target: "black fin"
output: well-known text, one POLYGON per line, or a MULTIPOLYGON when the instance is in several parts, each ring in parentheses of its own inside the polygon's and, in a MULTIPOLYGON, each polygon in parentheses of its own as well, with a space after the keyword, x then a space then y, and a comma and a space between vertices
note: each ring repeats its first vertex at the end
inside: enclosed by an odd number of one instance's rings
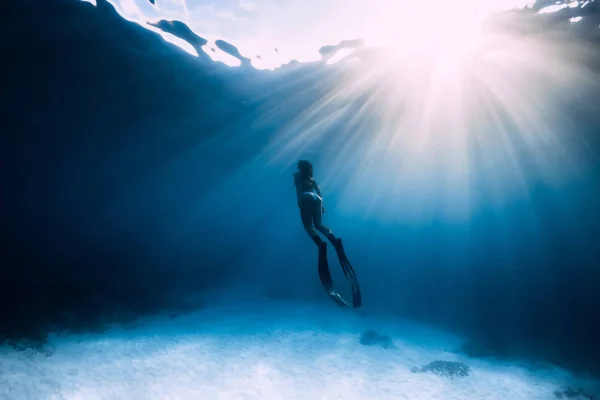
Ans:
POLYGON ((352 291, 353 301, 353 308, 359 308, 362 304, 362 297, 359 285, 358 284, 355 271, 348 259, 345 253, 343 246, 342 240, 338 238, 336 242, 335 248, 343 271, 345 276, 350 282, 352 291))

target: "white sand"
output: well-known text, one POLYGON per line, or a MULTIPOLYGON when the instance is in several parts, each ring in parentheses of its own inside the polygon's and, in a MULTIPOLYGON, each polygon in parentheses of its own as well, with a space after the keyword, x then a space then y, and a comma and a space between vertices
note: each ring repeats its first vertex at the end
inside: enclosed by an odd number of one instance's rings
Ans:
POLYGON ((30 350, 18 352, 7 346, 0 348, 0 399, 79 399, 84 400, 107 399, 208 399, 283 399, 331 400, 371 399, 375 400, 396 399, 470 399, 547 400, 554 399, 553 391, 566 382, 573 382, 569 374, 558 369, 529 371, 523 366, 469 359, 452 351, 462 343, 460 339, 428 328, 399 322, 382 316, 368 316, 336 307, 283 301, 248 300, 228 303, 220 301, 194 313, 171 319, 165 315, 144 319, 132 330, 116 326, 104 334, 63 334, 51 337, 47 354, 30 350), (437 359, 464 362, 472 367, 469 377, 451 379, 409 372, 411 367, 424 365, 437 359), (360 333, 372 328, 381 334, 392 336, 396 349, 360 345, 360 333))

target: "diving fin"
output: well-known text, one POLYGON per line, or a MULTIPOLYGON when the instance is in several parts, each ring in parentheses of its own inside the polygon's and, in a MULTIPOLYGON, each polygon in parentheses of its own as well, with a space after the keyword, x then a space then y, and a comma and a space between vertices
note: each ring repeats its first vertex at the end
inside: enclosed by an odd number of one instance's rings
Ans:
POLYGON ((325 290, 335 303, 342 307, 348 307, 348 303, 342 298, 340 294, 336 292, 333 288, 333 283, 331 275, 328 264, 327 255, 327 243, 323 241, 318 243, 319 251, 319 262, 318 266, 319 276, 322 284, 325 290))
POLYGON ((319 244, 319 255, 318 270, 320 279, 323 286, 328 293, 332 288, 333 284, 331 275, 328 264, 327 255, 327 245, 324 241, 319 244))
POLYGON ((353 301, 353 308, 357 308, 361 307, 362 303, 362 297, 359 285, 358 284, 355 271, 351 265, 345 253, 341 239, 337 238, 335 241, 335 248, 343 271, 346 277, 350 282, 351 286, 353 301))
POLYGON ((360 308, 362 304, 362 297, 360 289, 356 280, 352 280, 351 282, 352 296, 353 304, 353 308, 360 308))

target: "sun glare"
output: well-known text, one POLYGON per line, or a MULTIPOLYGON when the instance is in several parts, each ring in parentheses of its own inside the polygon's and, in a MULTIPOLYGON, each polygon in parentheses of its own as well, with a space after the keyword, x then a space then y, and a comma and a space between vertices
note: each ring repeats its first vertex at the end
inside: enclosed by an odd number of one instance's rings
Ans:
POLYGON ((440 1, 427 2, 403 0, 405 1, 390 1, 378 4, 369 27, 368 42, 389 49, 395 56, 413 56, 417 53, 433 50, 439 52, 439 61, 443 63, 450 62, 458 56, 462 56, 475 48, 480 38, 480 24, 484 15, 484 10, 471 0, 466 0, 454 2, 440 1))
MULTIPOLYGON (((337 188, 348 202, 339 206, 361 212, 366 208, 356 199, 364 199, 379 216, 420 219, 428 213, 461 219, 469 218, 476 202, 485 196, 487 204, 501 204, 511 197, 528 197, 533 184, 561 185, 583 173, 592 156, 570 131, 573 125, 567 106, 579 104, 581 92, 597 90, 600 78, 582 65, 582 60, 598 53, 582 42, 574 41, 564 26, 549 35, 533 34, 484 24, 492 12, 531 6, 534 0, 382 0, 374 2, 366 0, 324 0, 319 8, 309 8, 303 0, 290 0, 273 4, 263 22, 270 27, 251 30, 253 21, 239 19, 235 24, 248 24, 242 35, 234 29, 232 35, 199 33, 210 40, 204 49, 212 59, 230 65, 241 65, 240 60, 220 50, 214 40, 221 39, 233 43, 255 68, 275 69, 293 60, 304 62, 321 60, 320 46, 335 46, 344 40, 361 39, 365 46, 357 49, 342 45, 322 58, 326 65, 310 63, 290 74, 276 91, 288 97, 274 96, 257 121, 278 129, 260 157, 281 166, 300 157, 321 158, 336 173, 329 178, 334 185, 337 175, 345 174, 348 188, 337 188), (290 110, 308 98, 312 99, 291 115, 290 110)), ((578 1, 555 4, 538 11, 544 14, 579 5, 578 1)), ((139 9, 130 5, 118 10, 131 13, 132 20, 139 20, 139 9)), ((527 12, 521 24, 534 14, 527 12)), ((572 17, 571 24, 578 23, 580 18, 572 17)), ((197 30, 190 16, 190 26, 197 30)))
POLYGON ((382 55, 342 71, 343 79, 309 109, 284 126, 272 146, 274 160, 297 159, 301 154, 323 153, 323 143, 329 143, 334 152, 328 156, 337 174, 346 173, 352 182, 344 194, 349 210, 365 192, 371 193, 364 201, 372 203, 373 211, 386 218, 396 217, 420 220, 433 210, 440 216, 460 219, 469 218, 477 198, 482 196, 472 185, 486 175, 488 204, 503 204, 511 197, 528 197, 533 181, 558 186, 581 173, 586 160, 577 156, 583 145, 565 133, 571 121, 562 107, 573 102, 573 96, 579 88, 597 84, 598 80, 576 62, 577 56, 589 50, 572 44, 568 49, 553 40, 501 30, 487 34, 481 25, 492 9, 467 0, 462 2, 389 2, 366 15, 370 29, 365 41, 367 46, 383 46, 382 55))

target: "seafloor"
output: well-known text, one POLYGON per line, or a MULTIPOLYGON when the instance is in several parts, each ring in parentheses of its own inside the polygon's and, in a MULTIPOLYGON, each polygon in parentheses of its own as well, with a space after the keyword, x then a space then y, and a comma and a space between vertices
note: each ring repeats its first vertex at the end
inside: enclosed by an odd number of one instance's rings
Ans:
POLYGON ((165 313, 127 323, 108 326, 106 332, 77 334, 65 332, 51 335, 46 345, 37 350, 3 346, 0 351, 0 399, 137 399, 204 399, 208 400, 259 399, 360 400, 405 399, 470 399, 546 400, 560 398, 597 399, 595 383, 551 365, 533 365, 524 360, 473 359, 459 352, 464 338, 383 315, 369 315, 364 311, 353 312, 322 304, 297 302, 281 299, 276 302, 242 294, 221 293, 216 300, 213 292, 210 305, 182 314, 165 313), (468 366, 468 375, 447 376, 415 370, 436 360, 458 362, 468 366))

